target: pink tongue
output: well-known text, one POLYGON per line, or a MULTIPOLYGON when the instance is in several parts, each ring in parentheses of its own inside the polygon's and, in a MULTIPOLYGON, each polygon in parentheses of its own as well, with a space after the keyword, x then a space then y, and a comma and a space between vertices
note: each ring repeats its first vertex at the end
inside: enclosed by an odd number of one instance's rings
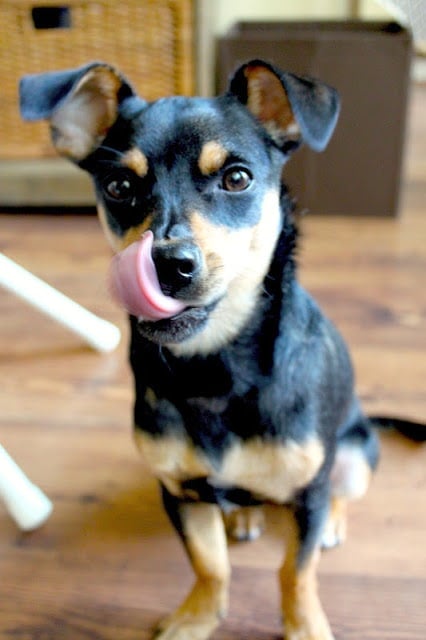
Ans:
POLYGON ((150 321, 154 321, 172 317, 185 309, 185 305, 180 301, 165 295, 161 290, 152 256, 153 235, 151 231, 146 231, 141 239, 114 256, 111 265, 109 279, 111 292, 114 297, 130 314, 150 321))

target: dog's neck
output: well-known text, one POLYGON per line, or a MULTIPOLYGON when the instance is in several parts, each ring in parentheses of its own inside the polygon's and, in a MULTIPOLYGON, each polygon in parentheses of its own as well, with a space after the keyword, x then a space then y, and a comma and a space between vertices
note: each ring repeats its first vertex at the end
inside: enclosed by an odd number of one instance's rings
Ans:
POLYGON ((263 282, 262 305, 258 305, 261 311, 258 319, 257 338, 259 363, 262 374, 266 375, 270 373, 273 361, 273 346, 279 331, 279 320, 281 316, 283 303, 288 299, 291 286, 295 281, 296 264, 295 257, 295 252, 297 244, 297 230, 292 215, 286 215, 269 270, 263 282))

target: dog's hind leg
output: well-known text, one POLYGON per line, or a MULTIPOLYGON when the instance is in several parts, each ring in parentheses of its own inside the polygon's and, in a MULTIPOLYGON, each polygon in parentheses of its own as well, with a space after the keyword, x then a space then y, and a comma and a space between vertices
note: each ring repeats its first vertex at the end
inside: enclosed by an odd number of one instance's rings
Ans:
POLYGON ((369 486, 373 472, 377 464, 379 453, 379 447, 377 435, 370 423, 364 416, 360 416, 357 420, 340 435, 335 458, 331 474, 331 500, 328 518, 323 531, 322 544, 324 548, 331 548, 340 544, 345 541, 347 526, 347 507, 348 501, 356 500, 364 496, 369 486))
POLYGON ((342 497, 331 496, 330 505, 328 516, 324 528, 321 541, 323 549, 331 549, 341 544, 346 540, 347 530, 347 512, 348 500, 342 497))
POLYGON ((229 537, 240 542, 245 541, 252 541, 258 538, 263 533, 265 526, 265 517, 262 507, 256 506, 249 506, 247 507, 241 507, 224 514, 224 519, 227 533, 229 537))
POLYGON ((198 502, 183 502, 163 488, 163 502, 170 519, 183 541, 196 577, 195 584, 187 597, 178 609, 161 623, 155 636, 156 640, 206 640, 226 615, 228 607, 230 571, 226 534, 221 511, 217 505, 198 502))
POLYGON ((320 541, 323 522, 327 508, 327 486, 318 486, 305 489, 294 509, 287 509, 286 526, 286 549, 284 562, 280 571, 280 583, 282 594, 282 608, 284 620, 286 640, 333 640, 333 636, 326 616, 323 610, 317 591, 317 567, 320 555, 320 541))

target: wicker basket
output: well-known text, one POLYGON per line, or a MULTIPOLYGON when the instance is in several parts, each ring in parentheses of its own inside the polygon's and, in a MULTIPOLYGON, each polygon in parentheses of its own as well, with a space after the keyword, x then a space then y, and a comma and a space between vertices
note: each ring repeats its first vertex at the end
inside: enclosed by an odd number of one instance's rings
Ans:
POLYGON ((45 157, 53 154, 46 123, 23 123, 19 117, 17 88, 19 79, 24 74, 78 66, 94 59, 116 64, 142 96, 150 100, 166 95, 178 94, 189 95, 193 92, 193 0, 69 0, 65 2, 48 0, 1 0, 0 5, 0 66, 3 75, 0 90, 0 158, 24 158, 45 157))

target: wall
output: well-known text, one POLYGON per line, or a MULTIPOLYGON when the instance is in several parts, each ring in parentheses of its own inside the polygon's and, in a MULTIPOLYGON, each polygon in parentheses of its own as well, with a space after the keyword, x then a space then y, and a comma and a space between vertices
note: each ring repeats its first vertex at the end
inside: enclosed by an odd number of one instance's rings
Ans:
POLYGON ((197 52, 198 70, 197 84, 199 93, 203 95, 210 95, 213 90, 214 64, 214 45, 216 37, 226 32, 235 22, 243 20, 265 20, 318 19, 343 19, 357 16, 381 17, 385 14, 383 8, 379 6, 375 0, 198 0, 197 4, 198 20, 197 30, 198 34, 197 52))
POLYGON ((324 0, 320 2, 316 0, 231 0, 217 0, 210 5, 214 5, 213 25, 216 34, 224 33, 236 21, 242 19, 246 20, 289 19, 344 18, 348 16, 351 9, 351 0, 324 0))

